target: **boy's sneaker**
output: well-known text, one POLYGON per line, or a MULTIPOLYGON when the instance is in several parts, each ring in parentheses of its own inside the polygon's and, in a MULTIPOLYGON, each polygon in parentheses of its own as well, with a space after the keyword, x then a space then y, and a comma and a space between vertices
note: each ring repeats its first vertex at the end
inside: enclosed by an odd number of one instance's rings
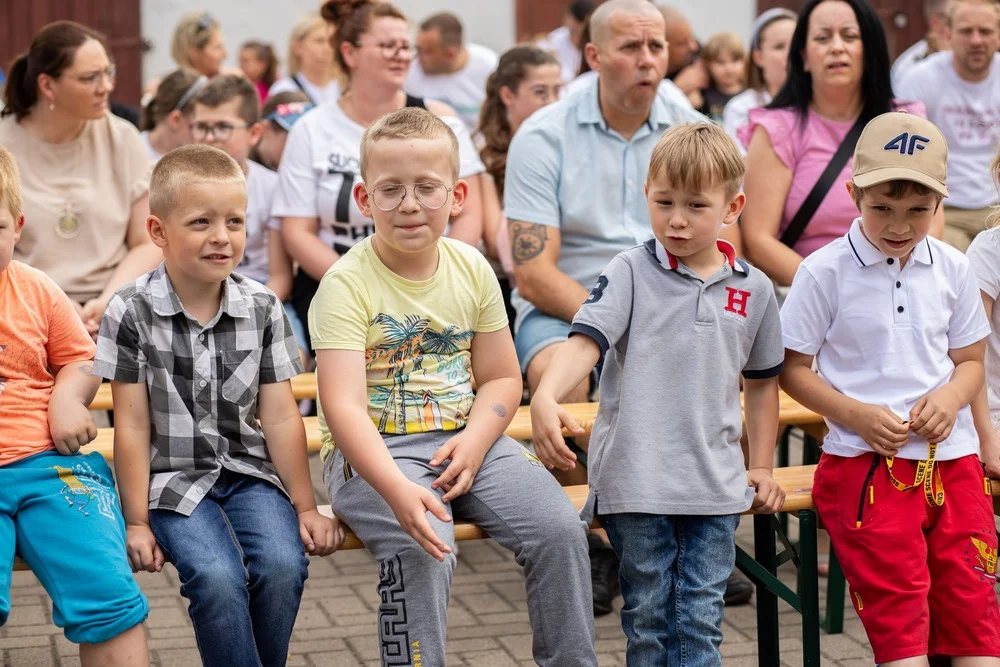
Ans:
POLYGON ((614 550, 596 535, 588 535, 588 539, 593 592, 593 608, 595 616, 607 615, 613 611, 613 601, 620 592, 619 573, 619 560, 614 550))
POLYGON ((726 590, 724 596, 724 604, 727 606, 740 606, 748 604, 753 594, 754 588, 753 584, 735 570, 728 578, 726 584, 726 590))

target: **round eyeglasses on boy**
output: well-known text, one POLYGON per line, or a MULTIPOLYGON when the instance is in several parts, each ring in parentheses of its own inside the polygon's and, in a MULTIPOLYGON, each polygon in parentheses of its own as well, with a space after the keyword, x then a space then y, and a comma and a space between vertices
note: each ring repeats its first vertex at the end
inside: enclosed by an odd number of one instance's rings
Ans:
MULTIPOLYGON (((419 204, 424 208, 430 210, 437 210, 446 204, 454 186, 448 187, 439 182, 418 182, 409 187, 419 204)), ((370 191, 365 189, 375 207, 384 212, 390 212, 395 210, 404 202, 408 187, 401 184, 383 184, 370 191)))

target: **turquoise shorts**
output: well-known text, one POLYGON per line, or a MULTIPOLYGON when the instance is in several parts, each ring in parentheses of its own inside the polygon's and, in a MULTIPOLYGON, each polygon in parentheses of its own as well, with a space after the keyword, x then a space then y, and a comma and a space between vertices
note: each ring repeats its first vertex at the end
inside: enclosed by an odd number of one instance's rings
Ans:
POLYGON ((149 611, 148 603, 135 581, 126 556, 124 523, 110 468, 99 453, 64 456, 54 451, 47 451, 0 467, 0 627, 6 622, 10 612, 10 589, 15 553, 28 564, 53 601, 53 620, 70 642, 94 644, 109 640, 144 621, 149 611))

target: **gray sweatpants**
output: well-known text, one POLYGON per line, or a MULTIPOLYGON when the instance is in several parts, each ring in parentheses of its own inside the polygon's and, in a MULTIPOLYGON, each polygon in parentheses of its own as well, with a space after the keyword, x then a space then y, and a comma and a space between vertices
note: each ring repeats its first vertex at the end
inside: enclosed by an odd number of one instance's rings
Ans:
MULTIPOLYGON (((466 519, 484 528, 497 543, 513 551, 525 574, 529 617, 533 632, 532 652, 535 662, 543 667, 596 667, 594 621, 586 526, 555 479, 527 450, 511 439, 502 435, 489 451, 470 491, 452 501, 447 509, 454 520, 466 519)), ((443 564, 429 555, 400 527, 389 506, 365 480, 354 474, 339 451, 325 463, 324 477, 334 512, 349 525, 379 562, 379 630, 382 666, 438 667, 445 665, 447 610, 455 556, 448 553, 443 564)), ((458 432, 452 431, 385 437, 389 451, 406 477, 428 489, 446 466, 431 467, 428 463, 436 450, 458 432)), ((454 548, 454 525, 427 514, 432 527, 444 542, 454 548)))

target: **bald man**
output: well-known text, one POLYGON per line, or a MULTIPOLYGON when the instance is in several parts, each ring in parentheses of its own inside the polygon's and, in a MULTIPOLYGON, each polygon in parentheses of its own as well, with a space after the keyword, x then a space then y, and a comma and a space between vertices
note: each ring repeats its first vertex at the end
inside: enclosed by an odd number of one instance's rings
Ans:
MULTIPOLYGON (((559 102, 536 112, 521 126, 510 145, 506 172, 505 213, 510 223, 516 285, 512 300, 517 312, 515 341, 521 366, 532 392, 558 348, 566 341, 572 319, 609 261, 619 252, 646 241, 653 236, 643 189, 651 151, 664 131, 674 124, 705 119, 695 112, 667 102, 656 92, 667 70, 668 60, 664 16, 649 0, 609 0, 598 7, 590 18, 591 42, 585 46, 584 55, 597 78, 559 102)), ((592 553, 595 615, 608 613, 617 590, 617 557, 601 543, 592 543, 592 553)), ((588 380, 563 399, 568 402, 586 402, 591 385, 588 380)))

